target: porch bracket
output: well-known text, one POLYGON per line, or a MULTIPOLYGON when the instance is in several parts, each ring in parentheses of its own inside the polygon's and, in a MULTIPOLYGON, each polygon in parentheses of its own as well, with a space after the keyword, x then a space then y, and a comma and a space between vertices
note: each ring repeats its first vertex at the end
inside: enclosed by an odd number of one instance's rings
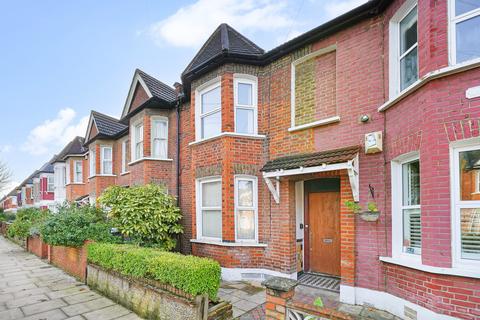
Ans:
POLYGON ((355 202, 359 202, 359 183, 358 154, 357 154, 354 159, 348 161, 347 164, 347 170, 352 191, 353 198, 355 202))
POLYGON ((270 192, 272 195, 276 203, 279 204, 280 200, 280 182, 279 177, 272 178, 266 177, 264 175, 264 179, 270 192), (274 184, 271 180, 275 180, 275 186, 274 184))

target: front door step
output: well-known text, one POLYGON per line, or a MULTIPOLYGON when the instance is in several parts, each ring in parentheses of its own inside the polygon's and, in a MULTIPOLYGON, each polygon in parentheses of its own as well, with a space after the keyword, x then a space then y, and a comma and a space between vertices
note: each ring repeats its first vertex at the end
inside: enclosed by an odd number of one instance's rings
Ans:
POLYGON ((327 275, 316 273, 308 272, 300 275, 298 279, 299 284, 311 287, 328 290, 336 292, 339 292, 340 288, 340 278, 338 277, 327 275))

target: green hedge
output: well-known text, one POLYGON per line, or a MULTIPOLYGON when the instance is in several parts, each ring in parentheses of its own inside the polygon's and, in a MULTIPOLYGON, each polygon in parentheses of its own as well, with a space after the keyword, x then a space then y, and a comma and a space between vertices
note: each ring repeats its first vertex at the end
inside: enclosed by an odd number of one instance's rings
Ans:
POLYGON ((210 259, 183 255, 176 253, 162 251, 158 249, 137 247, 133 245, 122 245, 99 243, 92 243, 88 245, 88 260, 93 263, 105 268, 118 272, 126 276, 141 278, 153 279, 172 286, 190 294, 195 295, 207 293, 211 301, 216 301, 221 277, 221 269, 219 263, 210 259))
POLYGON ((50 215, 50 211, 36 208, 28 208, 24 209, 18 210, 16 214, 16 218, 13 222, 9 227, 7 232, 8 236, 12 238, 16 237, 25 239, 31 235, 37 234, 39 233, 39 229, 42 224, 50 215))
POLYGON ((92 240, 102 242, 120 242, 120 238, 112 236, 110 232, 112 226, 105 218, 103 211, 93 206, 78 207, 74 205, 66 205, 58 208, 58 212, 47 219, 40 228, 40 233, 44 242, 56 246, 63 246, 78 247, 83 245, 85 240, 92 240))

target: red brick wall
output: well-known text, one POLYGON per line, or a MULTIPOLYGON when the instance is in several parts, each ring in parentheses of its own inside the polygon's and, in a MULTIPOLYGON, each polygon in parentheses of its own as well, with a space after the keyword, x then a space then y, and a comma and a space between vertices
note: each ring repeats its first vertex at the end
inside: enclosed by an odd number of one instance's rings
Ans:
POLYGON ((403 298, 411 302, 424 307, 438 313, 460 318, 465 319, 480 319, 480 280, 462 277, 433 274, 392 264, 385 263, 386 279, 386 291, 392 294, 403 298))
POLYGON ((85 281, 86 277, 87 255, 87 249, 85 244, 84 246, 76 248, 76 247, 53 246, 49 246, 48 255, 48 261, 57 266, 65 271, 71 275, 81 280, 81 281, 85 281))
POLYGON ((32 253, 41 258, 42 259, 47 258, 48 254, 48 245, 42 241, 40 237, 38 236, 31 236, 27 238, 27 250, 32 253))
POLYGON ((147 92, 144 89, 140 83, 137 83, 132 100, 130 108, 130 111, 132 111, 136 109, 146 101, 149 99, 147 92))

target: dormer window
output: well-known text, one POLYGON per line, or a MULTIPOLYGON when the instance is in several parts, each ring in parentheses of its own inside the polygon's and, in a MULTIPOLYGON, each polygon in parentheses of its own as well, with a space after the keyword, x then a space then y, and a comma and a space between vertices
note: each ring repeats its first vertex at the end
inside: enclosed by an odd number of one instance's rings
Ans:
POLYGON ((251 134, 249 135, 257 134, 257 81, 256 77, 244 75, 236 75, 234 79, 234 88, 235 110, 235 132, 243 134, 251 134))
POLYGON ((197 121, 196 125, 197 129, 197 140, 205 139, 221 134, 221 88, 220 81, 215 81, 214 83, 198 90, 197 91, 197 106, 196 110, 197 118, 196 116, 197 121))
POLYGON ((418 18, 417 3, 414 1, 407 1, 397 12, 390 22, 390 94, 391 98, 396 96, 413 84, 419 79, 418 71, 418 43, 417 24, 418 18))

